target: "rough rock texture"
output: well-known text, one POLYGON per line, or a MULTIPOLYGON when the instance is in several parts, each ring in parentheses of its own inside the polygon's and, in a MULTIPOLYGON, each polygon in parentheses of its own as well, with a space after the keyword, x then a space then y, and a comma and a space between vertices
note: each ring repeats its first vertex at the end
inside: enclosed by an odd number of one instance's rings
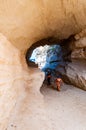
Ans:
MULTIPOLYGON (((34 126, 36 130, 48 130, 47 123, 46 119, 44 122, 44 110, 43 98, 42 100, 40 93, 38 91, 43 81, 43 75, 40 71, 37 75, 34 69, 32 72, 30 68, 27 68, 25 57, 26 50, 35 42, 42 39, 42 38, 53 37, 57 37, 57 39, 65 39, 72 35, 82 32, 83 28, 84 30, 86 26, 86 0, 52 0, 54 1, 46 0, 47 1, 41 0, 0 0, 0 33, 1 33, 5 36, 4 38, 1 34, 0 37, 0 114, 0 130, 6 130, 7 127, 9 128, 7 130, 15 130, 13 129, 20 130, 34 130, 34 126), (31 124, 30 120, 32 120, 34 123, 31 124), (20 125, 20 126, 17 125, 16 120, 20 125), (43 113, 41 112, 43 109, 43 113), (36 121, 33 120, 36 119, 36 121)), ((49 128, 49 130, 52 130, 52 128, 49 128)))
POLYGON ((74 41, 70 42, 70 47, 72 50, 71 58, 74 59, 86 59, 86 36, 85 38, 86 35, 84 35, 84 37, 74 41))
POLYGON ((66 67, 66 72, 65 73, 67 80, 66 82, 68 82, 84 90, 86 90, 86 61, 82 60, 77 60, 79 61, 76 60, 74 61, 73 62, 68 64, 66 67))
POLYGON ((84 37, 79 38, 81 39, 77 38, 76 40, 72 39, 69 43, 66 44, 70 44, 68 46, 68 50, 72 52, 68 54, 66 51, 67 55, 66 53, 67 58, 66 58, 67 60, 65 61, 67 61, 69 57, 71 59, 69 63, 67 62, 66 66, 62 68, 65 68, 59 71, 62 73, 64 80, 65 81, 74 85, 82 89, 86 90, 86 38, 84 34, 84 37))
POLYGON ((80 49, 76 49, 72 52, 71 57, 73 59, 86 59, 86 48, 82 48, 80 49))

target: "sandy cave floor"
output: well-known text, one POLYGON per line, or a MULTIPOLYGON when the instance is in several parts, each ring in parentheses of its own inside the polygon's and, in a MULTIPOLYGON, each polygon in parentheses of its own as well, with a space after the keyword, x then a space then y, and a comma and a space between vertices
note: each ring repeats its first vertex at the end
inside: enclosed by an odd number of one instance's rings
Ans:
POLYGON ((42 86, 41 91, 44 96, 44 98, 46 106, 47 114, 49 115, 47 115, 52 124, 51 124, 53 128, 53 130, 86 130, 86 91, 84 91, 75 87, 71 86, 73 85, 68 85, 64 84, 61 88, 61 91, 59 92, 55 89, 54 89, 51 87, 43 85, 43 88, 42 86))

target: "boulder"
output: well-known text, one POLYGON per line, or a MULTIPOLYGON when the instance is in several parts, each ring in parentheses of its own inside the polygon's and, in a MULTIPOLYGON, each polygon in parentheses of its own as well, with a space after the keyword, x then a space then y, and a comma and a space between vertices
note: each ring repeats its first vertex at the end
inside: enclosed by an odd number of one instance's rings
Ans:
POLYGON ((77 87, 82 88, 80 89, 86 90, 86 61, 84 60, 77 60, 79 61, 75 60, 73 62, 68 64, 65 69, 65 72, 63 74, 64 81, 65 81, 70 84, 70 83, 76 86, 77 87))

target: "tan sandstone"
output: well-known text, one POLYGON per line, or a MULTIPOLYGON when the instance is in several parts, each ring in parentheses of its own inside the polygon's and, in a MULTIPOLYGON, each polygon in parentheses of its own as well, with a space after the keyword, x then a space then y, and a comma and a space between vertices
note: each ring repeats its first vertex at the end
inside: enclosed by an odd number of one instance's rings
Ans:
MULTIPOLYGON (((48 123, 48 119, 47 119, 45 110, 44 101, 42 95, 41 95, 39 90, 41 86, 44 79, 44 75, 42 72, 34 70, 28 67, 27 66, 25 59, 25 55, 28 48, 34 43, 44 38, 51 37, 55 37, 59 40, 66 39, 70 37, 68 36, 79 34, 82 30, 86 28, 86 0, 52 0, 30 0, 0 0, 0 56, 0 130, 15 130, 13 129, 20 130, 52 130, 51 126, 48 123)), ((76 70, 71 69, 73 70, 72 72, 76 70)))

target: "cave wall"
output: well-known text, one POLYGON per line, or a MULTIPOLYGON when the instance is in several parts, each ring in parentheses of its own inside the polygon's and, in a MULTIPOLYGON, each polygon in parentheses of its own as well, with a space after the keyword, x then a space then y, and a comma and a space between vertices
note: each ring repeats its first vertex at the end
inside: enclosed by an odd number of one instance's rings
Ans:
POLYGON ((64 81, 69 84, 71 84, 84 90, 86 90, 86 29, 84 29, 84 30, 79 33, 79 34, 71 36, 70 38, 64 41, 63 42, 62 44, 63 58, 65 62, 65 66, 60 66, 58 67, 57 65, 57 72, 61 73, 64 81))
POLYGON ((40 129, 44 130, 51 129, 49 124, 49 128, 48 126, 48 122, 49 122, 46 116, 43 97, 40 92, 40 86, 41 86, 44 79, 44 73, 39 70, 30 68, 27 67, 25 56, 8 41, 6 37, 1 34, 0 35, 0 130, 15 130, 13 129, 20 130, 29 130, 27 129, 33 130, 35 129, 40 130, 40 129))
POLYGON ((22 50, 26 49, 33 43, 40 40, 41 39, 52 36, 58 37, 58 39, 62 39, 67 38, 71 35, 74 34, 76 34, 81 31, 86 27, 86 1, 84 0, 81 1, 81 0, 57 0, 52 1, 46 0, 48 1, 40 0, 30 0, 32 1, 24 0, 18 0, 12 1, 14 0, 9 0, 3 1, 1 0, 0 3, 0 32, 8 38, 9 41, 19 49, 22 50))
POLYGON ((64 74, 69 82, 70 83, 84 90, 86 90, 86 30, 83 30, 83 31, 79 33, 79 34, 74 37, 74 39, 72 39, 69 43, 69 50, 71 50, 71 53, 69 57, 70 57, 71 61, 71 63, 68 63, 65 69, 66 71, 64 74))
POLYGON ((25 55, 28 48, 34 43, 44 38, 51 37, 51 36, 55 37, 59 40, 68 38, 70 35, 79 33, 80 32, 86 27, 86 1, 84 0, 52 0, 54 1, 46 0, 47 1, 41 0, 30 0, 32 1, 24 0, 6 0, 1 0, 0 3, 0 58, 0 129, 3 130, 10 130, 14 129, 18 130, 22 129, 23 130, 34 130, 34 128, 38 130, 53 130, 46 125, 48 125, 45 112, 43 98, 39 91, 40 86, 41 86, 44 79, 44 75, 42 72, 34 70, 27 66, 25 59, 25 55), (36 122, 34 121, 34 117, 36 117, 36 122))

